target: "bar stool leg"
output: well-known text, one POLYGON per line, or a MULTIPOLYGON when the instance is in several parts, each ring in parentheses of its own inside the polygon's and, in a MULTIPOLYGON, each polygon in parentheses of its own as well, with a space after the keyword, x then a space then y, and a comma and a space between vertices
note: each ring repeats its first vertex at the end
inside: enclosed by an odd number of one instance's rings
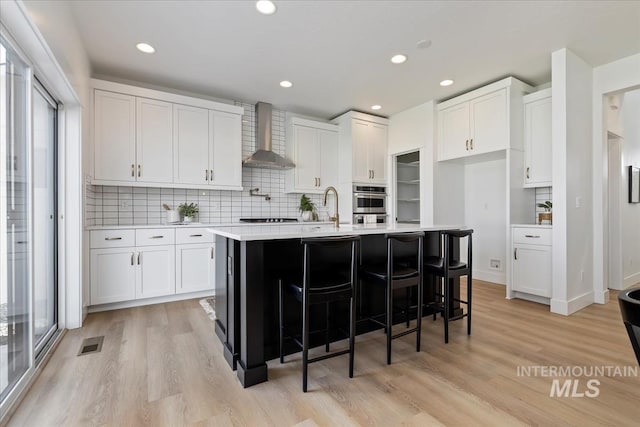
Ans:
POLYGON ((471 274, 468 275, 467 292, 467 323, 468 335, 472 334, 471 333, 471 322, 472 300, 472 279, 471 274))
POLYGON ((326 319, 325 340, 325 348, 326 352, 330 352, 330 340, 329 317, 329 313, 330 309, 329 302, 326 303, 326 319))
POLYGON ((411 294, 410 292, 411 288, 407 287, 406 290, 405 312, 406 320, 406 327, 409 328, 410 324, 409 312, 410 304, 410 298, 411 294))
POLYGON ((445 343, 448 343, 448 325, 450 313, 449 312, 450 296, 449 287, 450 289, 449 282, 450 280, 447 274, 445 272, 444 281, 444 333, 445 343))
POLYGON ((279 353, 280 363, 284 363, 284 320, 283 309, 284 311, 283 304, 283 280, 279 279, 278 283, 279 289, 279 353))
POLYGON ((417 334, 416 343, 416 351, 420 353, 421 341, 421 333, 422 311, 422 299, 423 289, 422 274, 419 278, 418 291, 417 317, 417 329, 416 336, 417 334))
POLYGON ((309 311, 308 302, 305 294, 303 298, 303 349, 302 353, 303 383, 303 392, 307 392, 307 385, 308 363, 309 337, 309 311))
POLYGON ((354 360, 355 338, 355 317, 356 305, 355 292, 351 298, 350 305, 350 326, 349 349, 349 378, 353 378, 354 366, 354 360))
POLYGON ((390 365, 391 363, 391 350, 392 328, 392 303, 393 293, 391 287, 391 283, 389 279, 386 288, 386 330, 387 364, 390 365))

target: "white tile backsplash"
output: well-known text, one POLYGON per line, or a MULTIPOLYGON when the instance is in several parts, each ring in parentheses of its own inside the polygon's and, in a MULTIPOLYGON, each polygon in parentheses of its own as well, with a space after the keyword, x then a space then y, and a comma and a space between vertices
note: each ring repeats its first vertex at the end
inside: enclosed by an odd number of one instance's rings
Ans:
MULTIPOLYGON (((280 170, 252 168, 243 168, 242 177, 243 191, 196 190, 157 188, 102 186, 86 183, 85 200, 85 221, 87 226, 114 225, 145 225, 162 224, 165 218, 163 202, 176 209, 180 203, 197 203, 200 210, 197 221, 205 223, 233 222, 242 217, 299 217, 298 206, 301 194, 284 194, 284 171, 280 170), (249 196, 250 188, 259 188, 261 194, 269 194, 272 200, 268 201, 261 197, 249 196)), ((254 105, 240 102, 235 103, 245 109, 242 124, 242 146, 243 159, 251 154, 256 150, 254 105)), ((273 110, 272 119, 272 150, 281 155, 285 154, 285 111, 273 110)), ((308 195, 317 206, 321 217, 326 217, 328 212, 322 205, 320 195, 308 195)))

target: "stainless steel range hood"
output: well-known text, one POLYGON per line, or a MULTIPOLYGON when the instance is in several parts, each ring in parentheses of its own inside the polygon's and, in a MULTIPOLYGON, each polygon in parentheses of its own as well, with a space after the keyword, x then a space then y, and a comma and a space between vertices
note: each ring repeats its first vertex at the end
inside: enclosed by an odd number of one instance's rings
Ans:
POLYGON ((257 151, 243 161, 243 165, 249 167, 281 169, 289 169, 295 167, 294 163, 277 154, 272 151, 272 105, 264 102, 258 102, 255 107, 256 121, 256 141, 257 151))

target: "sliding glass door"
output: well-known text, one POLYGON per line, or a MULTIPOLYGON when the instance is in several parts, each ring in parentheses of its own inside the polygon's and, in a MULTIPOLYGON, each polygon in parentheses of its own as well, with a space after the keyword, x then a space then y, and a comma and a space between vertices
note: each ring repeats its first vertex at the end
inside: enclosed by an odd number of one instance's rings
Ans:
POLYGON ((57 103, 32 76, 31 70, 6 40, 0 37, 0 404, 16 390, 20 390, 24 383, 21 379, 35 367, 57 331, 57 173, 57 103))
POLYGON ((57 235, 56 231, 57 169, 56 147, 57 143, 57 104, 44 88, 35 81, 33 95, 32 117, 33 125, 33 260, 33 273, 34 344, 36 352, 36 358, 51 336, 57 329, 57 235))
POLYGON ((32 359, 31 332, 30 252, 33 233, 30 227, 30 207, 29 118, 29 105, 30 81, 29 68, 8 46, 3 39, 0 39, 0 160, 0 245, 0 400, 6 396, 29 368, 32 359))

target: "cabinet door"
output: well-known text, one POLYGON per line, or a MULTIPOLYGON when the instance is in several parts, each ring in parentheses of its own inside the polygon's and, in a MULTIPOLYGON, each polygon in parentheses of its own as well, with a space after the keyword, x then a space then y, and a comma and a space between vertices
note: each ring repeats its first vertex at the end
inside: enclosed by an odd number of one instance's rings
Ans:
POLYGON ((319 179, 321 172, 320 173, 321 151, 318 130, 310 127, 294 125, 293 130, 295 157, 294 161, 295 165, 294 173, 295 187, 296 191, 312 191, 317 192, 320 187, 319 179))
POLYGON ((369 182, 371 178, 371 169, 368 161, 368 157, 370 133, 370 123, 361 120, 353 119, 352 122, 352 139, 353 161, 353 181, 362 182, 369 182))
POLYGON ((470 101, 470 117, 471 131, 469 145, 470 147, 469 154, 480 154, 508 148, 508 126, 506 89, 500 90, 475 99, 470 101))
POLYGON ((241 116, 236 114, 214 111, 210 111, 210 143, 212 147, 210 162, 211 167, 210 176, 210 183, 217 186, 232 187, 242 187, 242 148, 241 125, 241 116))
POLYGON ((178 184, 197 184, 204 185, 208 183, 210 150, 209 133, 209 113, 207 109, 174 104, 173 109, 174 124, 173 129, 174 156, 173 183, 178 184))
POLYGON ((110 303, 135 299, 136 264, 135 266, 135 248, 131 247, 129 248, 92 249, 90 256, 90 267, 91 273, 90 296, 91 305, 110 303))
POLYGON ((137 286, 135 298, 137 299, 161 296, 175 294, 175 246, 171 245, 165 245, 163 246, 153 246, 141 248, 137 248, 136 260, 137 266, 137 273, 136 282, 137 286))
POLYGON ((438 112, 439 142, 439 160, 444 160, 457 158, 466 156, 469 152, 468 147, 470 137, 469 128, 469 103, 462 103, 442 110, 438 112))
POLYGON ((177 255, 176 264, 176 294, 207 290, 214 290, 215 286, 215 244, 193 244, 191 245, 180 245, 176 246, 177 255))
POLYGON ((173 182, 173 117, 173 104, 166 102, 143 98, 137 98, 137 131, 136 146, 137 155, 136 176, 138 182, 169 183, 173 182))
POLYGON ((135 97, 105 91, 95 90, 94 105, 94 178, 98 180, 119 181, 135 181, 136 155, 136 102, 135 97))
POLYGON ((551 297, 551 246, 533 245, 514 245, 513 276, 513 281, 512 286, 513 290, 527 293, 544 297, 551 297))
POLYGON ((387 126, 376 124, 370 124, 369 128, 370 140, 368 147, 369 167, 371 170, 371 181, 375 183, 384 184, 386 183, 386 170, 387 148, 387 126))
POLYGON ((322 190, 329 186, 337 186, 339 178, 338 159, 338 143, 339 145, 338 133, 334 131, 322 130, 322 129, 318 131, 318 142, 320 157, 319 188, 322 190))
POLYGON ((552 182, 551 155, 551 98, 545 98, 529 103, 525 105, 525 133, 524 137, 525 147, 525 184, 529 186, 550 186, 552 182))

